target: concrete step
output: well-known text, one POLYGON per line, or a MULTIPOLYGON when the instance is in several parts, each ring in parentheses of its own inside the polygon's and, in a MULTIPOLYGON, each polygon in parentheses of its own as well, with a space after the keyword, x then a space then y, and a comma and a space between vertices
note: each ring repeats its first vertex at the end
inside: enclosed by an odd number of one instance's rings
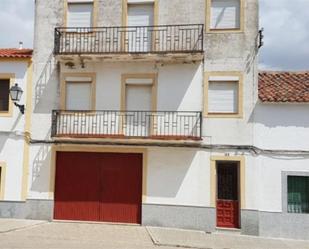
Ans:
POLYGON ((221 228, 217 227, 215 232, 212 233, 215 234, 222 234, 237 235, 241 235, 241 231, 240 229, 232 228, 221 228))

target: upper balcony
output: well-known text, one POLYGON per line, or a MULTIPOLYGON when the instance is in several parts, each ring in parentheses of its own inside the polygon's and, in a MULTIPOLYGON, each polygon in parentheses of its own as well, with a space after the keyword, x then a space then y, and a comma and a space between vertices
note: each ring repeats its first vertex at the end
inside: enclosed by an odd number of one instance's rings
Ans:
POLYGON ((87 60, 122 61, 134 60, 149 61, 180 61, 185 62, 200 61, 204 58, 203 49, 203 34, 204 24, 189 24, 185 25, 170 25, 148 26, 112 27, 100 27, 80 28, 76 27, 64 28, 55 28, 55 44, 54 53, 58 60, 83 59, 87 60))

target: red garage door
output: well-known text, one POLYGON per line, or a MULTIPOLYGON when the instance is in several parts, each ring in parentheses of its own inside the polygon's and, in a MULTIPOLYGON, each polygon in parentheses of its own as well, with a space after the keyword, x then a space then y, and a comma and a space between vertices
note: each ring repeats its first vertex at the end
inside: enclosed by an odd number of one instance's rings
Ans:
POLYGON ((91 153, 69 152, 57 152, 56 169, 55 196, 54 218, 60 220, 100 221, 105 222, 135 223, 140 224, 141 220, 142 184, 142 154, 106 153, 91 153))

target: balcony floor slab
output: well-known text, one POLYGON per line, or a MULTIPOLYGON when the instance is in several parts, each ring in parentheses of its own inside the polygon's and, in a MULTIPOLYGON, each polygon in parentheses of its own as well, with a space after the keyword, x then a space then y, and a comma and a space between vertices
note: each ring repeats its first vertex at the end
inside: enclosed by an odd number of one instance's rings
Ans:
POLYGON ((153 53, 145 54, 87 54, 66 54, 56 55, 55 57, 57 61, 64 62, 86 63, 87 62, 148 62, 171 63, 193 63, 202 61, 204 58, 204 53, 173 53, 151 54, 153 53))

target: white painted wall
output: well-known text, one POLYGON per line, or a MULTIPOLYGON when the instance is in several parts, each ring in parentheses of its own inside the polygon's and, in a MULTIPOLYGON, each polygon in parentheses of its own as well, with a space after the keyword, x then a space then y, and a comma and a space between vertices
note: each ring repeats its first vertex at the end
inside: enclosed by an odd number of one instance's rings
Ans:
MULTIPOLYGON (((0 117, 0 162, 5 162, 7 167, 6 169, 5 184, 5 194, 4 199, 7 201, 17 201, 21 200, 22 181, 23 169, 23 163, 24 139, 23 135, 25 122, 25 116, 20 114, 19 110, 13 104, 13 113, 12 117, 0 117)), ((26 104, 27 88, 27 70, 28 62, 18 61, 0 61, 0 73, 9 74, 15 74, 15 82, 25 91, 20 102, 22 104, 26 104)))
POLYGON ((78 73, 79 72, 95 72, 97 75, 97 83, 96 96, 97 98, 96 109, 101 110, 120 110, 121 84, 121 74, 127 74, 150 73, 158 73, 158 94, 157 101, 158 103, 157 110, 184 111, 202 111, 203 96, 202 94, 203 80, 202 66, 198 64, 157 65, 153 63, 96 63, 94 64, 87 64, 85 69, 78 68, 73 71, 62 65, 62 72, 78 73))
POLYGON ((254 138, 256 146, 269 149, 276 149, 309 150, 309 104, 272 104, 259 103, 255 106, 254 115, 255 136, 254 138))
POLYGON ((260 179, 259 196, 259 210, 263 211, 274 212, 282 212, 282 171, 290 171, 309 172, 309 156, 284 156, 278 157, 271 155, 273 156, 260 156, 257 161, 258 162, 259 172, 258 179, 260 179))
POLYGON ((30 156, 29 170, 28 183, 28 199, 49 199, 50 186, 51 162, 51 145, 46 145, 41 144, 37 145, 31 145, 30 156))
POLYGON ((210 202, 209 179, 210 179, 209 154, 205 152, 192 149, 153 148, 149 148, 148 153, 147 184, 147 196, 146 203, 157 204, 175 205, 196 206, 209 206, 210 202))

